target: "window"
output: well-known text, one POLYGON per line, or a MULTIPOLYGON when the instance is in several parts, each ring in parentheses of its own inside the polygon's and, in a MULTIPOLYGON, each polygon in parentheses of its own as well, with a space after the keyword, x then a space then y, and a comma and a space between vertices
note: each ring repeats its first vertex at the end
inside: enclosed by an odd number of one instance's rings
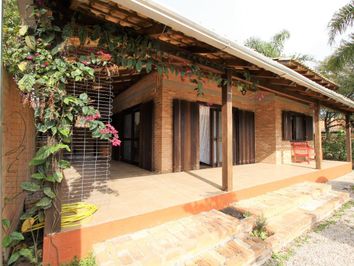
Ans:
POLYGON ((283 140, 296 141, 300 141, 313 140, 313 120, 312 116, 307 116, 303 114, 294 112, 286 111, 282 111, 282 136, 283 140))

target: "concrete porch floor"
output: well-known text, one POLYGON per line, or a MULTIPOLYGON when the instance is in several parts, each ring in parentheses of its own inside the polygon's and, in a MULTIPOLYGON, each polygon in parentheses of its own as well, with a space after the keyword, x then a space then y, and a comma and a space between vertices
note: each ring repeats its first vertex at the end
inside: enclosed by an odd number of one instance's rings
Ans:
MULTIPOLYGON (((85 201, 97 204, 98 210, 90 220, 85 222, 82 226, 90 226, 115 220, 119 220, 152 212, 174 206, 181 206, 181 205, 206 199, 225 193, 221 189, 221 167, 215 168, 209 168, 184 172, 160 174, 155 174, 130 164, 116 161, 112 161, 111 166, 111 178, 105 185, 107 189, 102 189, 102 184, 99 185, 101 189, 97 190, 93 189, 89 196, 85 201)), ((299 164, 277 165, 261 163, 234 166, 234 191, 245 191, 265 185, 273 186, 277 182, 281 182, 293 177, 315 174, 319 171, 315 169, 314 162, 310 164, 303 163, 299 164)), ((323 161, 323 170, 330 170, 336 167, 342 167, 349 164, 345 162, 331 161, 323 161)), ((184 210, 192 214, 198 212, 198 205, 194 209, 190 205, 190 209, 184 208, 184 210)), ((250 196, 256 195, 249 190, 250 196)), ((248 197, 240 195, 240 199, 248 197)), ((325 175, 323 180, 319 181, 327 181, 325 175)), ((273 190, 280 187, 274 186, 273 190)))
POLYGON ((94 245, 112 238, 153 227, 172 221, 206 212, 213 210, 219 210, 235 202, 257 196, 303 182, 309 181, 324 182, 344 175, 352 171, 351 163, 331 161, 323 161, 323 169, 317 171, 312 164, 288 165, 254 164, 250 165, 234 166, 234 191, 224 192, 219 189, 221 182, 221 168, 212 168, 180 173, 155 174, 127 164, 117 163, 112 165, 112 177, 107 183, 90 186, 90 195, 83 201, 95 203, 99 208, 97 212, 79 227, 66 229, 56 234, 45 236, 44 241, 44 256, 43 261, 52 265, 58 265, 55 261, 65 262, 70 260, 75 256, 84 257, 91 252, 94 245))

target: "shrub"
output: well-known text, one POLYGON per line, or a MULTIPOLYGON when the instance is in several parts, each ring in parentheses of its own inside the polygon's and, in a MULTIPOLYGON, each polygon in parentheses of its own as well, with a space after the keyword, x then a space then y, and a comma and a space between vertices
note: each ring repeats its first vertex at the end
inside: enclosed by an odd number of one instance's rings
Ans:
MULTIPOLYGON (((346 160, 346 144, 345 139, 346 137, 344 132, 342 131, 341 131, 337 133, 331 133, 328 137, 324 138, 322 142, 323 150, 323 158, 327 160, 331 160, 344 161, 346 160)), ((354 142, 352 142, 352 152, 354 156, 354 142)))

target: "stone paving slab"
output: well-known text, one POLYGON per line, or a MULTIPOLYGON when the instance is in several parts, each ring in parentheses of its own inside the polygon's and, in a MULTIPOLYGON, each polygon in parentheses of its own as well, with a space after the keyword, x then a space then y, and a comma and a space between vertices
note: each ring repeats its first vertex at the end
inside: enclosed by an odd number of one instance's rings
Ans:
POLYGON ((220 265, 260 265, 268 259, 273 251, 279 250, 294 239, 304 233, 321 220, 327 217, 349 199, 349 195, 345 193, 332 191, 330 185, 305 182, 256 197, 231 204, 230 207, 245 212, 253 213, 250 217, 240 220, 216 210, 208 211, 124 236, 119 236, 95 245, 94 252, 98 265, 157 265, 215 266, 220 265), (265 240, 249 236, 257 218, 257 214, 267 217, 267 230, 273 234, 265 240))

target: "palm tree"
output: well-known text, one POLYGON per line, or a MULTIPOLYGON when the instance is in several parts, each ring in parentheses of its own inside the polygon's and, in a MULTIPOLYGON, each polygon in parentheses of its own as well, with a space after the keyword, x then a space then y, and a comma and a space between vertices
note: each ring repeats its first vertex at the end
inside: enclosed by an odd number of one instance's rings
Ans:
MULTIPOLYGON (((289 57, 283 54, 284 47, 285 41, 289 39, 290 38, 290 34, 287 30, 283 30, 272 37, 270 41, 265 41, 260 39, 256 37, 252 37, 246 40, 245 42, 245 46, 249 47, 266 56, 271 58, 288 57, 289 57)), ((314 59, 310 56, 301 54, 291 55, 290 57, 297 60, 300 61, 311 61, 314 59)))
POLYGON ((252 37, 246 40, 245 45, 246 46, 253 49, 262 54, 268 57, 275 58, 280 57, 282 54, 284 48, 284 44, 286 40, 290 38, 290 34, 287 30, 283 30, 272 37, 270 41, 265 41, 255 37, 252 37))
MULTIPOLYGON (((353 26, 354 18, 354 0, 352 0, 336 12, 335 12, 331 20, 328 25, 329 33, 329 42, 332 46, 335 42, 335 38, 340 35, 346 32, 349 27, 353 26)), ((335 51, 333 55, 329 58, 328 65, 332 70, 339 70, 343 68, 347 64, 353 64, 354 60, 354 34, 350 32, 349 38, 342 40, 339 46, 335 51)))

